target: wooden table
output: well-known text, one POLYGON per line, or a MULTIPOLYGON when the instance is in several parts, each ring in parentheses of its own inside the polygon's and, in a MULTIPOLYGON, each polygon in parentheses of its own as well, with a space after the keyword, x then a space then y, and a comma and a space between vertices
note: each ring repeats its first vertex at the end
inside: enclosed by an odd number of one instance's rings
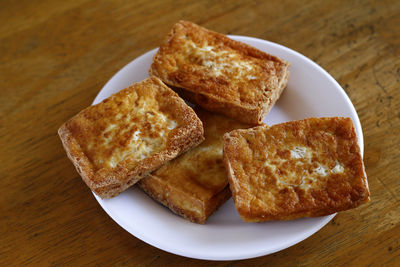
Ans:
POLYGON ((389 266, 400 265, 400 86, 400 1, 321 1, 317 0, 297 1, 207 1, 97 1, 89 0, 67 1, 0 1, 0 191, 0 266, 19 265, 143 265, 147 266, 178 265, 292 266, 297 265, 385 265, 389 266), (139 240, 118 226, 100 207, 67 158, 57 135, 57 129, 66 120, 90 104, 103 85, 123 66, 141 54, 157 46, 173 24, 181 19, 186 19, 222 33, 252 36, 276 42, 291 48, 307 56, 322 66, 342 85, 355 106, 363 127, 365 143, 365 161, 372 197, 371 203, 356 209, 340 213, 326 226, 314 235, 299 244, 271 255, 237 262, 210 262, 186 258, 162 251, 139 240))

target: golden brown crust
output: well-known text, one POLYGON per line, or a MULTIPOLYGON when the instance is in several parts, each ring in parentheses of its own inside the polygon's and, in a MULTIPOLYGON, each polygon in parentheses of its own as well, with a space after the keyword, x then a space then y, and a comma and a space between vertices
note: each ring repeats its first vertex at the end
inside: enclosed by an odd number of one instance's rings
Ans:
POLYGON ((193 222, 204 224, 208 217, 224 203, 231 196, 228 184, 228 181, 222 161, 222 152, 223 134, 233 129, 250 127, 249 125, 241 123, 220 115, 210 113, 197 107, 195 110, 204 125, 205 139, 203 143, 177 158, 167 163, 151 174, 138 182, 139 187, 143 189, 150 196, 169 208, 174 212, 193 222))
POLYGON ((369 201, 369 192, 367 180, 354 127, 350 118, 332 117, 334 118, 314 118, 275 125, 271 127, 265 126, 260 126, 245 130, 235 130, 224 135, 224 163, 228 174, 230 186, 237 211, 243 220, 249 222, 256 222, 272 220, 289 220, 304 217, 312 217, 326 215, 356 207, 369 201))
POLYGON ((245 44, 231 39, 222 34, 211 31, 187 21, 180 21, 175 25, 162 44, 154 57, 149 73, 157 76, 170 85, 185 90, 185 94, 190 100, 211 111, 218 112, 247 123, 260 124, 279 97, 282 91, 286 86, 289 74, 289 63, 245 44))
POLYGON ((206 202, 204 202, 187 193, 188 192, 181 191, 177 188, 169 186, 167 182, 162 179, 150 175, 139 181, 138 186, 147 194, 155 200, 167 207, 175 213, 194 223, 204 224, 208 218, 210 216, 231 197, 231 192, 228 185, 221 191, 216 194, 206 202), (190 208, 181 205, 180 202, 185 202, 190 208))
POLYGON ((85 182, 93 192, 103 198, 109 198, 117 195, 163 164, 204 140, 202 123, 191 108, 174 92, 166 86, 156 77, 152 77, 130 86, 111 96, 100 103, 85 109, 61 126, 58 132, 68 156, 85 182))

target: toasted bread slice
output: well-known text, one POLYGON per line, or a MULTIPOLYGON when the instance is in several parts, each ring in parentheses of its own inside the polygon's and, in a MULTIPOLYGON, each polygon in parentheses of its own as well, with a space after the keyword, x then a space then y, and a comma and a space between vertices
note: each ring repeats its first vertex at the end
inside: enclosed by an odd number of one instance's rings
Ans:
POLYGON ((260 126, 245 130, 235 130, 224 135, 224 163, 228 171, 229 181, 236 208, 242 219, 247 222, 256 222, 272 220, 289 220, 304 217, 312 217, 326 215, 356 207, 369 201, 369 192, 367 180, 354 127, 350 118, 332 117, 334 118, 314 118, 298 121, 289 122, 272 126, 260 126))
POLYGON ((158 77, 169 85, 183 89, 183 96, 192 102, 196 103, 206 109, 214 112, 218 112, 243 122, 254 124, 259 124, 272 107, 286 86, 289 74, 288 69, 289 64, 283 60, 240 42, 231 39, 222 34, 211 31, 187 21, 181 21, 175 25, 162 44, 154 58, 149 72, 158 77))
POLYGON ((208 217, 228 199, 231 195, 228 184, 228 179, 222 161, 222 146, 224 133, 239 128, 249 127, 248 125, 241 123, 220 115, 210 113, 203 110, 197 109, 196 111, 203 123, 205 134, 205 141, 198 146, 194 148, 177 158, 169 162, 148 176, 138 182, 139 187, 156 200, 169 208, 174 212, 193 222, 204 224, 208 217))
POLYGON ((85 109, 61 126, 58 132, 67 154, 86 183, 97 195, 103 198, 109 198, 117 195, 149 173, 180 154, 204 140, 202 123, 191 108, 174 92, 166 86, 156 77, 151 77, 130 86, 111 96, 98 104, 85 109))

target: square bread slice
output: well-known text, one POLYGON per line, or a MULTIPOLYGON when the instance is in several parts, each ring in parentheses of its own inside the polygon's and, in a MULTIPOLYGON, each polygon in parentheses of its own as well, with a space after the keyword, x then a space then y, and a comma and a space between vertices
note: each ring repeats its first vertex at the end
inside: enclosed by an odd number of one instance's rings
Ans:
POLYGON ((191 108, 173 91, 166 86, 157 77, 151 77, 130 86, 111 96, 98 104, 85 109, 61 126, 58 132, 68 156, 75 166, 82 178, 92 191, 102 198, 109 198, 117 195, 163 164, 204 140, 202 123, 191 108))
POLYGON ((203 110, 195 109, 204 126, 205 138, 204 142, 177 158, 169 162, 148 176, 142 179, 138 182, 138 186, 154 199, 171 209, 174 213, 178 214, 193 222, 204 224, 208 217, 224 203, 231 195, 228 183, 228 178, 222 160, 223 134, 234 129, 249 127, 247 124, 240 123, 224 116, 213 114, 203 110))
POLYGON ((247 222, 258 222, 272 220, 289 220, 304 217, 313 217, 331 214, 336 212, 353 208, 369 201, 369 192, 367 180, 354 126, 350 118, 334 117, 330 118, 313 118, 270 126, 260 126, 245 130, 235 130, 224 135, 224 163, 228 172, 230 186, 233 196, 236 208, 242 219, 247 222))
POLYGON ((209 111, 218 112, 245 123, 260 124, 274 104, 287 84, 289 73, 288 69, 289 63, 274 56, 261 51, 246 44, 231 39, 222 34, 211 31, 187 21, 181 21, 175 24, 154 57, 149 73, 158 77, 170 86, 182 88, 184 98, 203 107, 209 111))

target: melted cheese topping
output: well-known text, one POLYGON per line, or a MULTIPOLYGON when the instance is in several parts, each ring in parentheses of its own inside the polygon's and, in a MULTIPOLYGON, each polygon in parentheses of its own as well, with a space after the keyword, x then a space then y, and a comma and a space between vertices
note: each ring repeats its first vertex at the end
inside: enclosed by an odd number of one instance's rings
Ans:
POLYGON ((215 46, 211 46, 206 43, 200 46, 195 44, 192 40, 187 40, 185 43, 184 50, 186 55, 190 62, 197 64, 199 68, 207 69, 209 74, 216 76, 223 76, 238 80, 243 79, 250 80, 254 80, 258 79, 255 72, 259 71, 259 66, 255 65, 251 60, 243 58, 241 55, 234 50, 219 49, 215 46))
POLYGON ((335 167, 332 169, 332 173, 333 173, 337 174, 342 173, 344 172, 344 168, 342 164, 341 166, 341 163, 337 163, 335 167))
MULTIPOLYGON (((106 163, 110 167, 115 167, 120 162, 128 157, 139 159, 143 159, 153 154, 157 150, 164 147, 163 140, 166 135, 166 133, 175 128, 177 124, 174 120, 168 120, 164 114, 154 112, 150 110, 143 109, 139 109, 136 115, 142 115, 145 120, 150 123, 150 128, 147 134, 143 134, 141 130, 137 129, 138 125, 131 125, 131 127, 127 127, 120 131, 119 131, 118 127, 112 127, 113 131, 107 130, 103 132, 103 136, 108 136, 103 144, 105 149, 112 147, 114 139, 118 139, 126 134, 127 134, 126 145, 125 147, 118 147, 113 149, 111 155, 106 163), (133 131, 133 134, 129 133, 133 131)), ((131 116, 126 116, 123 122, 118 122, 128 125, 131 120, 131 116)), ((99 163, 104 163, 103 159, 100 159, 99 163)))
POLYGON ((291 157, 296 159, 303 158, 305 157, 307 149, 304 147, 294 147, 291 151, 290 149, 291 157))
POLYGON ((91 107, 87 109, 82 117, 77 118, 83 122, 77 123, 76 128, 80 133, 76 134, 78 142, 88 157, 92 162, 96 169, 105 168, 114 168, 122 161, 128 158, 139 161, 165 149, 169 132, 177 127, 179 123, 160 110, 160 104, 156 98, 157 91, 150 86, 146 88, 138 87, 133 86, 123 90, 100 104, 91 107))
POLYGON ((207 40, 200 44, 194 42, 181 36, 182 41, 182 45, 172 56, 177 63, 174 68, 176 72, 190 73, 191 82, 204 84, 200 91, 209 93, 224 98, 228 98, 241 103, 254 103, 265 98, 266 91, 270 90, 279 84, 276 67, 272 61, 262 60, 255 58, 243 56, 239 51, 230 48, 220 43, 210 45, 207 40), (209 88, 212 83, 222 86, 224 90, 213 90, 209 88))
MULTIPOLYGON (((270 150, 265 159, 264 166, 269 169, 269 173, 275 174, 282 173, 284 177, 277 178, 276 183, 279 189, 283 189, 284 187, 291 186, 302 188, 306 190, 310 189, 311 185, 315 185, 325 183, 324 177, 331 174, 339 174, 344 172, 344 166, 339 162, 335 163, 334 167, 330 168, 323 164, 319 163, 317 159, 321 157, 317 151, 313 151, 312 148, 299 145, 295 145, 285 151, 289 151, 290 158, 286 156, 288 153, 275 150, 272 152, 275 156, 280 155, 279 157, 274 158, 271 163, 270 150)), ((332 167, 332 162, 328 164, 332 167)))

